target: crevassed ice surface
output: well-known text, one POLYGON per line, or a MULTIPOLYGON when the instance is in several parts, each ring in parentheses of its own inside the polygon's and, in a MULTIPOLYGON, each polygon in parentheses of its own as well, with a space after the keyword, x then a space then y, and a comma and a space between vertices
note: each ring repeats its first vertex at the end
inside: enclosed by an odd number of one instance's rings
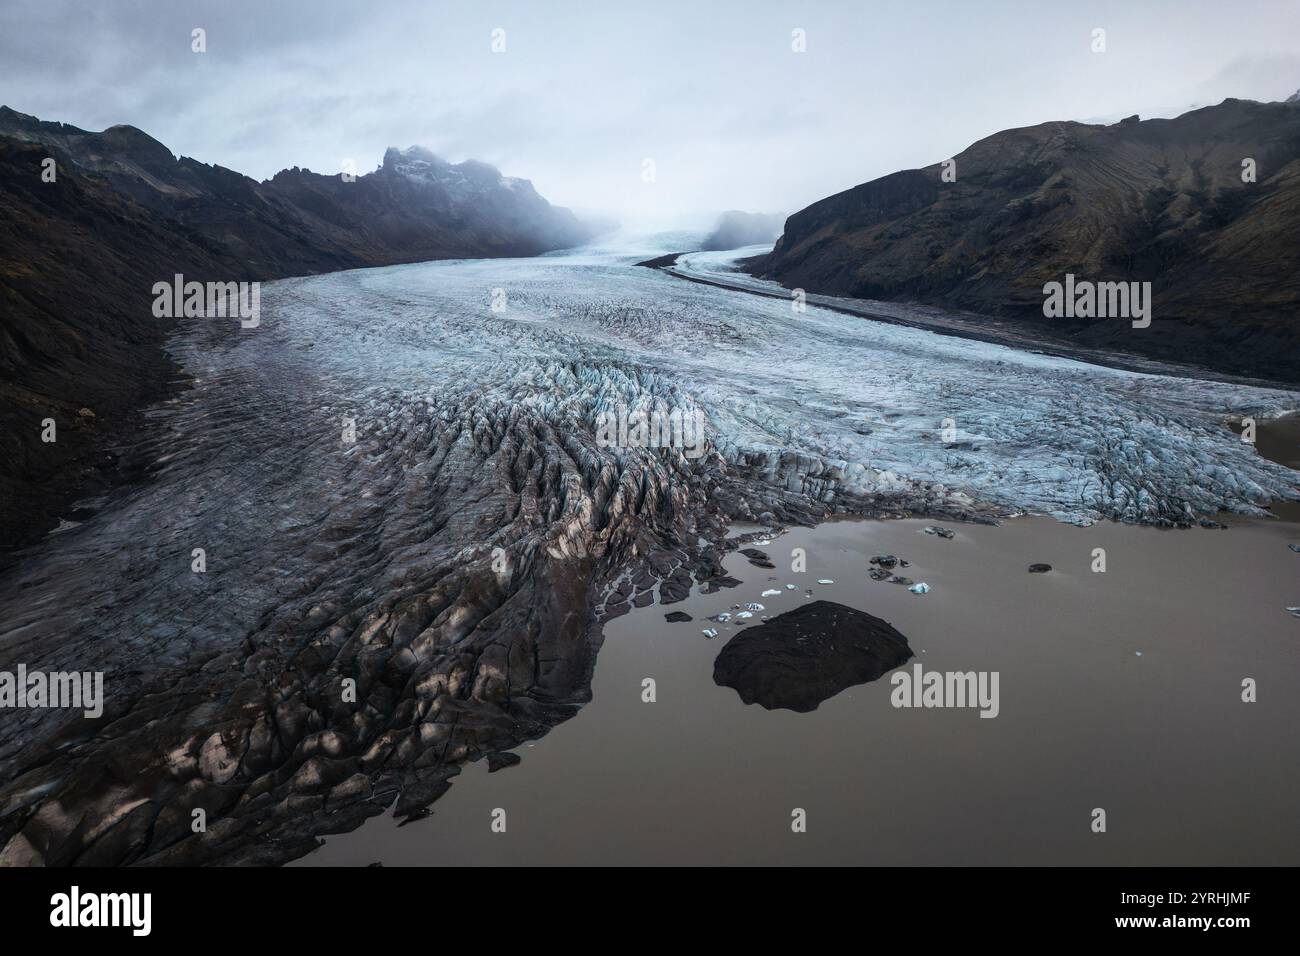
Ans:
MULTIPOLYGON (((440 262, 288 280, 265 289, 263 329, 241 341, 227 360, 254 364, 289 363, 332 400, 352 403, 361 418, 388 395, 459 392, 479 400, 523 401, 559 415, 576 392, 599 392, 598 406, 668 394, 704 409, 723 454, 800 452, 842 466, 849 490, 863 492, 934 482, 1011 511, 1034 510, 1071 522, 1225 510, 1255 514, 1271 499, 1296 495, 1296 473, 1261 459, 1227 425, 1243 414, 1264 419, 1300 408, 1297 392, 1123 371, 870 321, 810 306, 798 314, 789 303, 683 281, 631 263, 660 251, 662 243, 621 249, 607 240, 605 247, 531 260, 440 262)), ((744 252, 699 254, 722 266, 744 252)))
MULTIPOLYGON (((439 470, 428 438, 445 422, 469 423, 457 441, 473 441, 473 424, 519 406, 562 436, 592 430, 595 409, 663 403, 704 410, 712 438, 725 456, 828 462, 851 490, 864 494, 921 488, 923 500, 968 498, 1075 522, 1223 509, 1254 514, 1272 498, 1297 496, 1297 473, 1263 460, 1226 426, 1234 415, 1272 416, 1300 408, 1297 392, 1119 371, 871 321, 813 307, 796 314, 787 302, 685 281, 633 263, 684 246, 676 236, 524 260, 445 261, 279 281, 263 286, 261 325, 242 331, 233 320, 186 320, 171 345, 195 386, 153 413, 158 470, 151 482, 109 502, 89 522, 54 535, 30 556, 0 600, 0 650, 49 669, 92 670, 148 659, 151 667, 180 662, 233 634, 274 631, 278 615, 325 617, 332 606, 361 606, 400 586, 411 568, 427 567, 479 542, 464 499, 483 492, 470 476, 439 470), (355 419, 358 441, 349 446, 340 441, 344 418, 355 419), (205 549, 208 574, 190 572, 195 548, 205 549), (943 420, 952 419, 956 441, 942 442, 943 420)), ((34 730, 42 712, 24 711, 0 740, 0 759, 34 730)), ((771 471, 776 480, 799 482, 797 469, 771 471)))

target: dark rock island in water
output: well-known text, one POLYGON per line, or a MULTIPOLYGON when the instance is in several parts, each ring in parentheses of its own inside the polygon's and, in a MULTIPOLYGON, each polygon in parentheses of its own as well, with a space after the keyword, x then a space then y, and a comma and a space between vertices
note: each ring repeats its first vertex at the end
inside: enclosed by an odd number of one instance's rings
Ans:
POLYGON ((757 703, 770 710, 783 708, 799 712, 814 711, 821 702, 849 687, 876 679, 914 656, 905 637, 886 622, 867 613, 830 601, 816 601, 781 615, 760 626, 746 629, 726 644, 714 664, 714 683, 735 689, 745 704, 757 703))

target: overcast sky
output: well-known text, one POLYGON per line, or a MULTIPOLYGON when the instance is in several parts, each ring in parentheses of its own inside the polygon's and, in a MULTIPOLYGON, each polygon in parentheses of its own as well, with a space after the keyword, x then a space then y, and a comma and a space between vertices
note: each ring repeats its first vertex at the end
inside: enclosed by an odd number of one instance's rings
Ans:
POLYGON ((479 158, 532 181, 554 203, 660 220, 729 208, 788 213, 831 193, 886 173, 940 161, 996 130, 1056 119, 1112 119, 1134 113, 1169 116, 1231 96, 1277 100, 1300 88, 1300 0, 1127 0, 1111 4, 1057 0, 786 2, 705 0, 636 2, 440 2, 436 0, 219 0, 4 0, 0 7, 0 103, 93 130, 124 122, 140 127, 177 152, 263 178, 291 164, 334 173, 350 157, 362 172, 378 165, 386 146, 421 144, 450 159, 479 158), (207 53, 191 53, 191 30, 206 29, 207 53), (1093 53, 1093 29, 1105 28, 1106 53, 1093 53), (806 53, 791 50, 794 29, 806 31, 806 53), (493 30, 504 29, 505 52, 492 52, 493 30), (644 160, 655 160, 655 182, 643 182, 644 160))

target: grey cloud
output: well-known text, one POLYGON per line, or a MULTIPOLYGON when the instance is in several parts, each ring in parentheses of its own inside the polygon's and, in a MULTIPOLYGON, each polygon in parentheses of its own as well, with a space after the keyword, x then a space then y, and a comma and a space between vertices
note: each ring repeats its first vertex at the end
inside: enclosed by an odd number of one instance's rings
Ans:
POLYGON ((995 130, 1053 119, 1165 113, 1227 95, 1272 99, 1300 87, 1300 22, 1297 7, 1264 0, 1225 5, 1208 0, 1077 4, 788 2, 528 3, 346 2, 216 2, 8 0, 0 12, 0 100, 17 109, 93 128, 126 122, 143 128, 176 151, 264 178, 291 164, 332 171, 345 156, 365 170, 378 163, 386 146, 419 143, 457 160, 475 156, 531 180, 553 201, 647 217, 735 207, 785 212, 893 169, 936 162, 995 130), (190 30, 199 25, 208 31, 208 54, 190 53, 190 30), (640 181, 641 161, 654 157, 660 177, 651 189, 640 181), (1090 52, 1090 32, 1099 25, 1108 31, 1108 53, 1090 52), (507 53, 490 52, 490 30, 506 28, 507 53), (790 31, 807 30, 808 52, 790 52, 790 31))

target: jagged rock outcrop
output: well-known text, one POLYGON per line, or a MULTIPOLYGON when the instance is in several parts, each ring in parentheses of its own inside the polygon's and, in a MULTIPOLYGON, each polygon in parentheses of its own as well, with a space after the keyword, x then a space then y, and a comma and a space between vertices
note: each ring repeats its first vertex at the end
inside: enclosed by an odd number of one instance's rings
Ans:
POLYGON ((956 155, 953 181, 944 181, 944 164, 892 174, 824 199, 791 216, 772 253, 749 264, 753 273, 813 292, 870 299, 916 300, 1065 328, 1080 345, 1103 346, 1235 372, 1300 382, 1300 111, 1295 104, 1230 100, 1167 120, 1128 119, 1109 126, 1060 121, 999 132, 956 155), (1044 285, 1068 274, 1094 281, 1150 281, 1153 285, 1153 326, 1142 331, 1114 318, 1088 322, 1043 318, 1044 285), (1243 162, 1253 160, 1254 181, 1243 181, 1243 162))

